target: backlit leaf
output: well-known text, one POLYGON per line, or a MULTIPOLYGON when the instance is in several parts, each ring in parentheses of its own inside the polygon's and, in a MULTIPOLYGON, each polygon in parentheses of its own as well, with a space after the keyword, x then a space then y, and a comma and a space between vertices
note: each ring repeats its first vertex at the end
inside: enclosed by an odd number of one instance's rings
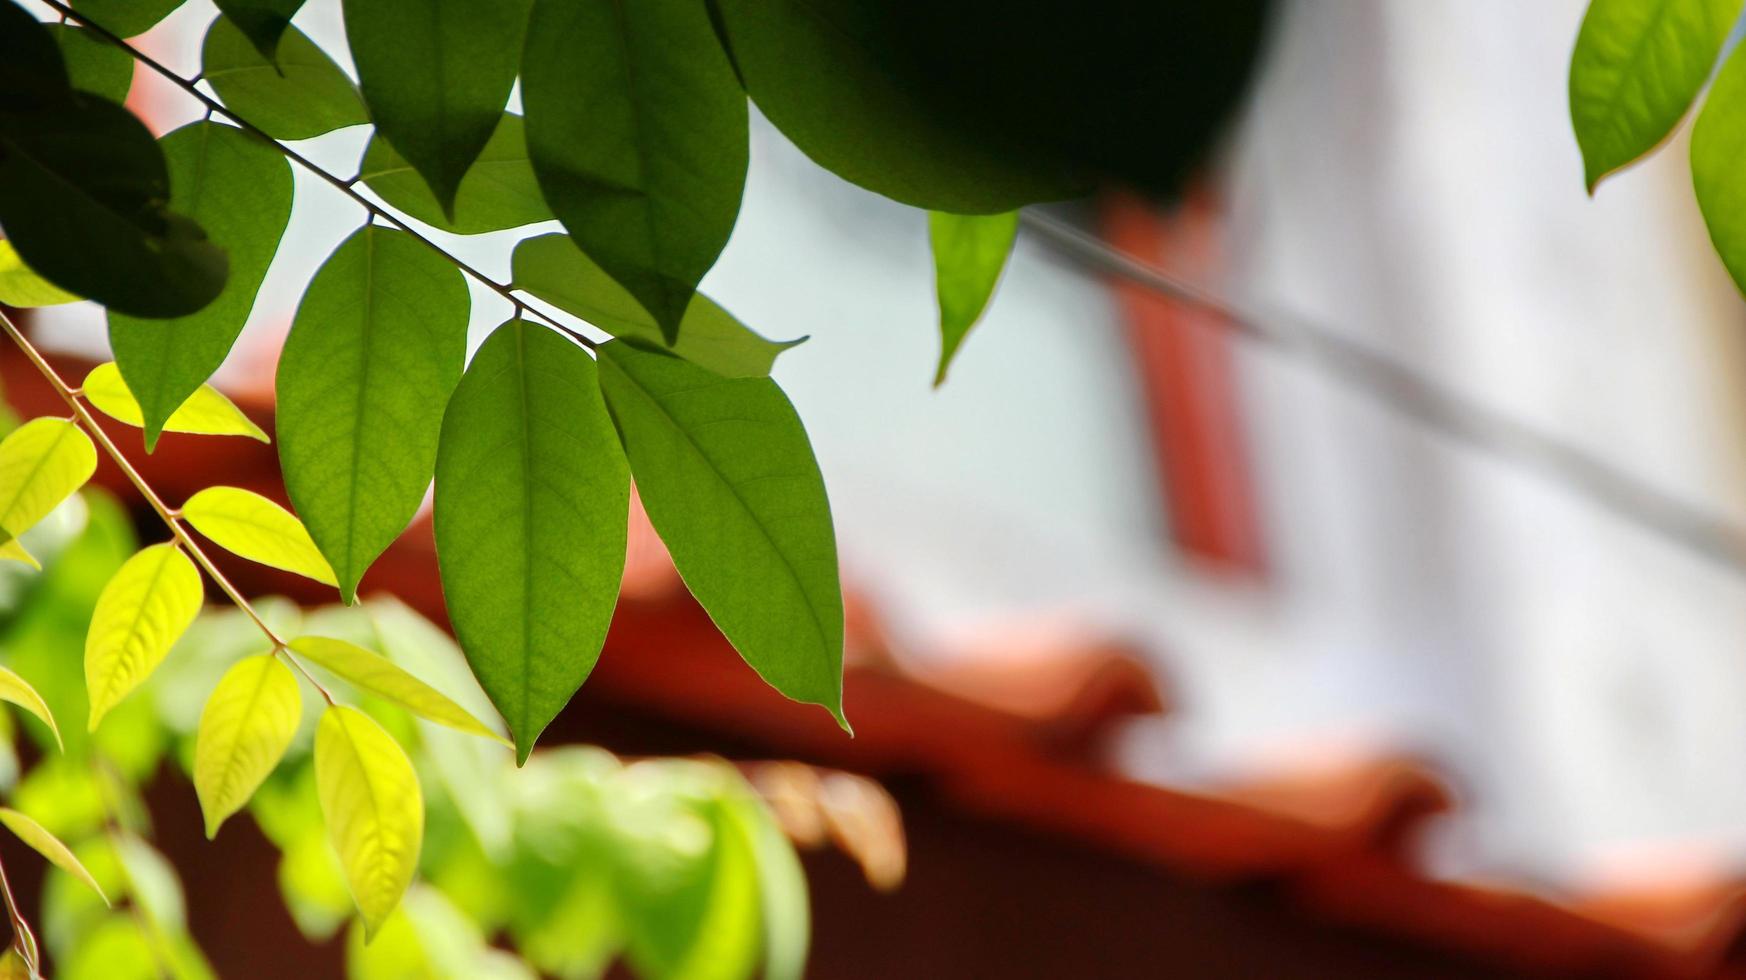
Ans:
POLYGON ((169 167, 173 191, 171 205, 199 222, 230 255, 230 274, 223 290, 211 304, 190 316, 147 322, 112 313, 109 319, 109 338, 119 369, 142 406, 147 450, 152 449, 169 416, 187 401, 224 361, 253 308, 256 296, 288 222, 292 197, 292 179, 287 160, 272 147, 234 127, 208 121, 192 123, 168 134, 160 141, 169 167))
MULTIPOLYGON (((684 803, 674 819, 706 823, 708 846, 701 854, 662 854, 648 864, 668 874, 621 874, 622 893, 631 913, 626 915, 627 957, 638 975, 669 980, 752 977, 762 941, 756 860, 749 838, 740 832, 720 799, 684 803), (671 873, 672 864, 680 864, 679 873, 671 873)), ((660 848, 664 842, 651 835, 633 845, 636 850, 660 848)))
POLYGON ((357 88, 330 57, 294 26, 286 29, 280 39, 276 64, 267 60, 235 23, 222 16, 214 21, 206 36, 202 52, 203 77, 210 82, 224 105, 270 136, 286 140, 306 139, 346 127, 370 122, 357 88))
POLYGON ((236 555, 331 585, 337 584, 333 572, 296 516, 274 502, 256 493, 235 487, 211 487, 198 492, 183 505, 182 513, 189 523, 215 543, 236 555))
POLYGON ((1584 161, 1586 184, 1591 193, 1602 178, 1652 150, 1676 126, 1709 76, 1719 51, 1741 10, 1741 0, 1593 0, 1584 18, 1570 65, 1569 92, 1571 118, 1584 161))
POLYGON ((343 640, 316 636, 305 636, 291 642, 291 649, 305 659, 327 670, 361 690, 385 699, 429 720, 462 731, 501 741, 501 737, 455 702, 381 655, 343 640))
POLYGON ((801 421, 782 391, 768 378, 724 379, 678 359, 635 349, 615 340, 599 349, 600 381, 624 445, 643 505, 689 589, 740 654, 767 682, 792 699, 824 705, 846 727, 841 711, 844 617, 833 526, 824 484, 801 421))
POLYGON ((71 6, 77 11, 120 37, 129 38, 144 33, 181 6, 183 0, 71 0, 71 6))
POLYGON ((1717 74, 1694 127, 1691 139, 1691 167, 1695 195, 1715 248, 1739 289, 1746 291, 1746 183, 1738 179, 1738 164, 1746 150, 1746 59, 1737 48, 1717 74))
POLYGON ((811 916, 805 872, 791 842, 787 839, 760 801, 749 790, 725 794, 720 804, 726 809, 726 831, 741 834, 754 853, 764 936, 765 980, 803 980, 810 942, 811 916))
POLYGON ((462 179, 454 203, 454 216, 451 222, 423 179, 388 142, 379 136, 372 137, 360 169, 365 184, 392 207, 413 218, 443 230, 466 235, 486 233, 554 219, 540 191, 527 155, 522 116, 504 113, 496 129, 462 179))
POLYGON ((96 451, 92 441, 76 423, 60 418, 37 418, 17 428, 0 441, 0 536, 9 539, 25 532, 84 484, 96 470, 96 451))
POLYGON ((1017 212, 969 216, 932 212, 929 216, 930 237, 936 272, 936 290, 940 314, 941 354, 935 380, 936 386, 944 381, 952 358, 969 331, 981 317, 999 279, 1015 240, 1018 220, 1017 212))
POLYGON ((295 14, 302 6, 305 0, 215 0, 220 12, 240 29, 265 59, 274 62, 280 41, 295 14))
POLYGON ((200 572, 175 543, 163 543, 143 549, 123 564, 99 596, 86 639, 84 663, 90 706, 89 730, 95 731, 105 714, 149 677, 197 615, 204 597, 200 572))
POLYGON ((79 301, 81 297, 61 289, 30 270, 19 257, 9 241, 0 238, 0 304, 16 308, 27 308, 57 305, 79 301))
POLYGON ((434 528, 444 592, 452 624, 476 676, 507 723, 523 763, 536 738, 586 678, 599 655, 617 597, 625 557, 629 475, 595 381, 595 364, 579 347, 543 328, 512 320, 496 329, 479 350, 446 409, 437 465, 434 528))
MULTIPOLYGON (((553 234, 527 239, 517 245, 513 258, 514 286, 581 318, 608 333, 650 346, 665 346, 661 330, 643 306, 581 251, 567 235, 553 234)), ((672 352, 700 366, 729 377, 767 376, 778 353, 805 340, 771 341, 755 333, 702 293, 696 294, 688 307, 672 352)))
POLYGON ((278 365, 276 431, 287 493, 337 575, 343 597, 349 602, 364 571, 414 517, 432 478, 444 408, 460 376, 465 358, 470 296, 460 271, 406 233, 368 225, 346 240, 324 263, 302 300, 278 365))
POLYGON ((726 243, 737 218, 748 161, 747 103, 701 3, 673 0, 624 3, 617 0, 535 0, 521 75, 529 155, 547 202, 577 244, 648 311, 671 343, 697 286, 726 243))
MULTIPOLYGON (((209 385, 201 384, 169 416, 163 425, 165 431, 200 434, 245 436, 263 442, 271 442, 270 438, 224 395, 209 385)), ((129 425, 142 426, 143 412, 115 363, 109 362, 93 367, 82 383, 81 390, 88 401, 107 415, 129 425)))
POLYGON ((62 54, 71 83, 74 88, 118 103, 125 101, 131 86, 134 68, 133 58, 126 51, 98 37, 91 31, 65 24, 49 24, 48 28, 62 54))
POLYGON ((53 864, 77 878, 98 893, 108 905, 109 900, 90 873, 63 843, 29 816, 10 808, 0 807, 0 822, 22 841, 53 864))
POLYGON ((399 902, 415 872, 423 836, 424 809, 416 774, 403 749, 378 723, 357 709, 337 705, 324 712, 315 737, 315 765, 318 790, 330 840, 340 858, 350 891, 363 919, 367 937, 373 936, 399 902))
POLYGON ((199 720, 192 774, 204 816, 207 837, 211 839, 229 816, 242 808, 279 762, 297 730, 302 711, 296 677, 273 653, 243 658, 227 670, 208 699, 199 720))
POLYGON ((0 544, 0 560, 15 561, 25 564, 34 569, 40 570, 41 564, 23 545, 15 538, 0 544))
POLYGON ((15 705, 27 711, 44 723, 55 737, 57 745, 62 745, 61 735, 51 711, 39 693, 24 679, 9 669, 0 666, 0 699, 15 705))

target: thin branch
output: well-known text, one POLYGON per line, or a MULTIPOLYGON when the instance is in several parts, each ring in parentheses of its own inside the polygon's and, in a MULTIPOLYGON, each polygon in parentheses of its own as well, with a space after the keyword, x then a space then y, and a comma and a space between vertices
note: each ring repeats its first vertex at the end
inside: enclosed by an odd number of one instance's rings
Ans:
POLYGON ((14 934, 14 944, 24 959, 32 977, 40 976, 41 967, 39 946, 33 933, 18 906, 2 863, 0 863, 0 896, 3 900, 8 919, 14 934))

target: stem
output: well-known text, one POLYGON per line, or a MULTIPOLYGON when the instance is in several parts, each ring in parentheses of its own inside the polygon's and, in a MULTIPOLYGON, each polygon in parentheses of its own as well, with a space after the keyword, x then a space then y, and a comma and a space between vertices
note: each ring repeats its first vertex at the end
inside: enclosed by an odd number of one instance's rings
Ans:
POLYGON ((268 143, 284 156, 346 195, 372 215, 416 239, 458 269, 520 308, 528 310, 549 326, 592 350, 600 346, 594 340, 538 310, 529 307, 516 296, 512 285, 499 282, 458 258, 415 229, 393 212, 378 205, 357 191, 353 185, 358 178, 349 180, 333 175, 298 152, 286 146, 197 88, 192 80, 184 78, 60 0, 43 0, 64 18, 70 17, 103 39, 127 52, 136 60, 179 87, 203 104, 209 117, 215 113, 223 115, 243 130, 268 143))
POLYGON ((218 568, 191 535, 178 512, 168 507, 118 448, 108 434, 96 421, 81 399, 79 392, 68 385, 27 338, 9 316, 0 311, 0 327, 20 348, 35 367, 73 411, 75 420, 95 439, 171 531, 175 540, 196 562, 220 589, 265 635, 273 646, 273 652, 304 675, 330 705, 335 703, 333 697, 289 651, 286 643, 264 620, 247 600, 218 568))
POLYGON ((0 896, 3 900, 9 921, 15 935, 14 940, 20 954, 27 962, 31 975, 35 977, 40 975, 40 951, 34 935, 19 909, 11 888, 2 863, 0 863, 0 896))

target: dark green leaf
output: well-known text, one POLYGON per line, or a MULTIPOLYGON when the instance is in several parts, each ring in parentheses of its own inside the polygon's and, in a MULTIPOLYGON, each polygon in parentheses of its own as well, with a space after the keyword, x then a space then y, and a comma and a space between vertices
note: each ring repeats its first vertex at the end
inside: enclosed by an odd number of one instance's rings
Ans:
POLYGON ((22 8, 10 3, 0 6, 0 92, 7 96, 9 108, 18 108, 18 102, 27 96, 34 99, 55 99, 61 97, 68 85, 68 73, 61 53, 48 29, 22 8))
POLYGON ((277 376, 277 433, 287 493, 316 543, 333 567, 343 596, 349 603, 365 570, 413 518, 432 477, 444 407, 459 378, 465 358, 469 295, 460 271, 406 233, 368 225, 341 244, 318 271, 300 305, 282 353, 277 376))
POLYGON ((1593 0, 1585 16, 1571 61, 1568 91, 1572 121, 1584 160, 1586 183, 1591 193, 1602 178, 1652 150, 1674 128, 1710 75, 1718 53, 1740 13, 1742 0, 1593 0))
POLYGON ((230 277, 215 302, 194 314, 171 320, 145 322, 116 313, 109 318, 109 339, 122 375, 141 408, 147 449, 151 450, 170 415, 219 368, 245 323, 286 226, 292 204, 292 178, 288 162, 276 150, 235 128, 208 121, 191 124, 166 135, 160 143, 171 173, 172 204, 203 224, 230 255, 230 277))
POLYGON ((782 391, 768 378, 725 379, 671 356, 641 351, 615 341, 600 348, 601 382, 636 479, 640 499, 687 586, 741 655, 767 682, 792 699, 824 705, 846 727, 841 710, 844 621, 834 531, 824 484, 801 421, 782 391))
POLYGON ((521 116, 504 114, 498 127, 460 183, 454 202, 454 216, 452 222, 418 173, 379 135, 371 139, 360 169, 364 182, 393 208, 434 227, 459 234, 481 234, 553 219, 528 161, 521 116))
POLYGON ((581 349, 555 333, 517 320, 500 326, 478 351, 446 410, 437 464, 434 527, 444 592, 451 621, 473 671, 509 726, 520 762, 525 762, 534 742, 587 677, 599 655, 617 597, 625 557, 629 475, 595 380, 596 365, 581 349))
POLYGON ((240 29, 226 17, 216 19, 206 35, 202 52, 203 73, 227 108, 275 139, 297 140, 314 137, 337 129, 370 122, 355 85, 327 55, 296 27, 286 29, 279 43, 277 65, 265 59, 240 29))
POLYGON ((578 246, 646 308, 671 344, 698 284, 727 242, 737 218, 748 160, 747 104, 701 5, 693 0, 536 0, 522 69, 529 155, 546 199, 578 246))
POLYGON ((279 43, 294 16, 303 4, 305 0, 215 0, 220 12, 234 23, 248 38, 262 57, 269 61, 274 61, 279 43))
POLYGON ((1018 217, 1017 211, 985 216, 931 212, 929 216, 930 236, 936 271, 936 290, 940 313, 941 355, 934 383, 937 387, 945 380, 950 362, 969 331, 981 317, 1000 277, 1016 236, 1018 217))
POLYGON ((517 73, 530 0, 351 0, 343 4, 347 34, 366 102, 379 134, 422 175, 445 214, 453 216, 455 196, 462 180, 497 127, 517 73))
POLYGON ((89 31, 62 24, 50 24, 48 28, 61 52, 73 88, 119 103, 125 101, 131 84, 134 65, 132 57, 122 49, 97 37, 89 31))
POLYGON ((183 0, 71 0, 71 6, 82 15, 122 38, 128 38, 144 33, 181 6, 183 0))
MULTIPOLYGON (((586 320, 607 333, 647 345, 662 345, 663 337, 652 317, 629 293, 579 250, 566 235, 554 234, 524 240, 514 249, 513 282, 516 287, 586 320)), ((703 294, 697 293, 687 309, 673 353, 725 377, 767 376, 778 353, 805 340, 774 342, 756 334, 703 294)))

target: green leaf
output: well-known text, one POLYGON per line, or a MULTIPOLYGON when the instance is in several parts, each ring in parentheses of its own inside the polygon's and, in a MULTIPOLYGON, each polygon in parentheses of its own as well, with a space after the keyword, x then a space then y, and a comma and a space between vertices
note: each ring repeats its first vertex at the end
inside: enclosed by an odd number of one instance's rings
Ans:
POLYGON ((747 104, 700 3, 603 0, 535 0, 521 73, 529 155, 547 202, 579 247, 646 308, 671 344, 697 286, 727 242, 737 217, 748 161, 747 104))
MULTIPOLYGON (((526 239, 515 248, 513 263, 514 286, 581 318, 612 335, 651 346, 664 346, 661 330, 642 305, 561 233, 526 239)), ((727 377, 767 376, 778 353, 806 340, 771 341, 755 333, 703 294, 696 294, 688 307, 672 353, 727 377)))
POLYGON ((336 585, 334 573, 297 517, 274 502, 258 494, 240 488, 219 486, 200 490, 183 504, 182 515, 195 529, 221 547, 241 557, 313 579, 328 585, 336 585))
POLYGON ((1741 0, 1593 0, 1584 18, 1570 65, 1569 94, 1571 118, 1584 161, 1586 185, 1591 194, 1603 178, 1651 151, 1676 126, 1711 73, 1718 53, 1740 13, 1741 0))
POLYGON ((16 561, 27 565, 36 570, 42 569, 40 563, 16 538, 0 544, 0 560, 16 561))
POLYGON ((1691 168, 1696 198, 1715 247, 1738 288, 1746 292, 1746 184, 1738 179, 1738 164, 1746 150, 1746 58, 1736 49, 1716 75, 1709 95, 1695 123, 1691 139, 1691 168))
POLYGON ((222 365, 248 317, 290 217, 293 184, 288 162, 272 147, 234 127, 207 121, 183 126, 161 140, 174 188, 171 204, 201 223, 230 256, 230 274, 223 291, 209 306, 188 316, 150 323, 113 313, 109 319, 109 339, 121 372, 140 401, 145 420, 146 448, 151 451, 168 418, 222 365))
POLYGON ((1084 180, 1062 170, 1047 167, 972 133, 963 120, 942 116, 890 64, 894 50, 902 47, 879 33, 894 18, 884 17, 883 5, 859 0, 713 0, 747 91, 765 116, 816 163, 854 183, 912 206, 961 214, 998 213, 1030 203, 1076 196, 1087 190, 1084 180))
POLYGON ((298 10, 302 7, 304 0, 214 0, 222 14, 236 25, 255 47, 262 57, 270 62, 275 60, 280 41, 298 10))
POLYGON ((459 184, 496 129, 515 79, 531 0, 499 0, 493 4, 471 0, 349 0, 344 5, 346 31, 367 106, 379 132, 422 176, 445 213, 452 217, 459 184))
POLYGON ((96 470, 96 451, 92 441, 76 423, 59 418, 38 418, 24 424, 0 441, 0 534, 9 539, 25 532, 84 484, 96 470))
POLYGON ((481 234, 554 219, 541 193, 527 155, 522 116, 506 113, 460 182, 451 221, 421 176, 380 135, 371 138, 361 166, 361 179, 389 205, 408 216, 442 230, 465 235, 481 234))
POLYGON ((443 423, 436 477, 434 531, 449 617, 475 675, 509 726, 522 764, 537 737, 585 680, 599 655, 618 593, 625 555, 630 477, 595 382, 595 363, 578 347, 550 331, 515 320, 500 326, 479 349, 449 404, 443 423))
POLYGON ((841 707, 844 617, 833 526, 824 484, 800 419, 781 390, 770 379, 724 379, 678 359, 611 342, 599 349, 600 381, 624 445, 643 505, 689 589, 740 654, 767 682, 792 699, 824 705, 846 729, 841 707))
MULTIPOLYGON (((162 426, 164 431, 198 434, 244 436, 268 444, 271 439, 224 395, 209 385, 201 384, 179 406, 174 408, 162 426)), ((97 366, 88 373, 81 386, 84 397, 95 407, 109 416, 128 425, 141 426, 144 413, 115 363, 109 362, 97 366)))
POLYGON ((289 669, 271 653, 241 659, 227 670, 207 700, 198 725, 192 774, 205 819, 206 836, 211 839, 228 817, 242 808, 280 761, 297 730, 302 711, 297 681, 289 669))
POLYGON ((317 636, 305 636, 291 642, 291 650, 363 691, 380 697, 428 720, 462 731, 498 741, 504 741, 497 733, 449 698, 379 654, 343 640, 317 636))
POLYGON ((968 332, 980 318, 996 286, 1016 238, 1019 213, 1015 211, 992 215, 957 215, 931 211, 929 218, 930 237, 936 270, 936 290, 940 312, 941 354, 934 384, 938 386, 944 381, 951 361, 968 332))
POLYGON ((90 873, 63 843, 34 820, 19 811, 0 806, 0 821, 22 841, 58 867, 74 876, 97 892, 108 905, 109 900, 90 873))
POLYGON ((93 32, 64 24, 51 24, 46 26, 53 36, 63 58, 73 88, 119 103, 125 101, 133 79, 134 63, 132 57, 126 51, 96 36, 93 32))
POLYGON ((182 5, 183 0, 71 0, 71 6, 82 15, 92 20, 122 38, 130 38, 146 32, 182 5))
POLYGON ((803 980, 809 947, 811 919, 806 876, 796 851, 750 788, 725 794, 720 804, 726 808, 727 830, 740 835, 752 851, 755 861, 764 935, 765 980, 803 980))
POLYGON ((463 371, 470 297, 460 271, 406 233, 367 225, 341 244, 322 266, 301 302, 280 359, 277 377, 277 436, 287 492, 338 576, 342 595, 349 603, 365 570, 411 521, 432 478, 444 408, 463 371))
POLYGON ((8 240, 0 239, 0 304, 16 308, 29 308, 58 305, 79 301, 81 297, 63 290, 39 276, 25 265, 8 240))
POLYGON ((315 739, 315 762, 317 785, 330 840, 339 856, 350 891, 364 921, 366 937, 372 937, 399 902, 416 869, 424 829, 424 809, 416 774, 403 749, 379 724, 357 709, 334 705, 323 714, 315 739))
POLYGON ((57 745, 64 747, 58 727, 51 711, 39 693, 26 681, 16 673, 4 667, 0 667, 0 699, 26 710, 44 723, 54 736, 57 745))
POLYGON ((106 713, 149 677, 198 614, 203 601, 203 584, 199 571, 174 542, 168 542, 145 548, 126 562, 105 587, 98 600, 87 635, 84 661, 86 683, 90 701, 89 731, 95 731, 106 713))
POLYGON ((277 63, 268 61, 234 22, 222 16, 214 21, 206 36, 202 52, 203 77, 209 81, 225 106, 271 137, 287 140, 306 139, 349 126, 370 122, 356 86, 328 56, 296 27, 287 27, 279 43, 277 63))
POLYGON ((665 980, 710 980, 753 976, 761 942, 760 923, 761 914, 755 859, 748 837, 738 832, 725 807, 717 799, 683 803, 673 818, 691 823, 701 820, 707 828, 708 847, 702 854, 688 853, 650 836, 652 831, 681 829, 656 821, 632 846, 632 851, 657 850, 656 860, 647 863, 662 873, 621 875, 622 892, 627 906, 627 957, 638 975, 665 980), (679 853, 658 854, 663 845, 679 853))

